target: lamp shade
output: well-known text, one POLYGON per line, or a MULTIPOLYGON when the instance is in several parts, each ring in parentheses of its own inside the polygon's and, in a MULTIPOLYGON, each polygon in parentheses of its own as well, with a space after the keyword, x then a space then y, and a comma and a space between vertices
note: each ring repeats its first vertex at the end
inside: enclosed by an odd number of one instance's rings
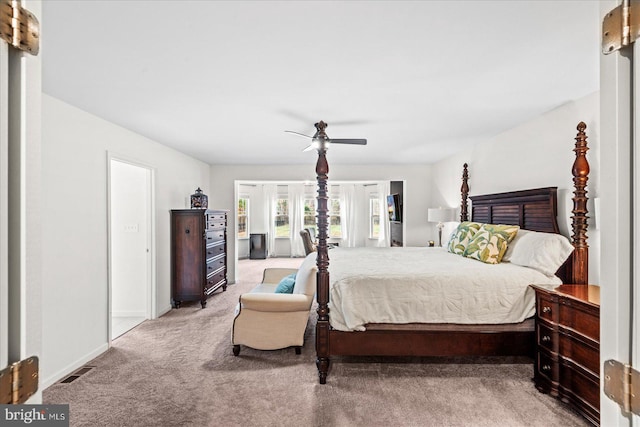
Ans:
POLYGON ((436 222, 441 223, 455 221, 456 210, 452 208, 428 208, 428 222, 436 222))

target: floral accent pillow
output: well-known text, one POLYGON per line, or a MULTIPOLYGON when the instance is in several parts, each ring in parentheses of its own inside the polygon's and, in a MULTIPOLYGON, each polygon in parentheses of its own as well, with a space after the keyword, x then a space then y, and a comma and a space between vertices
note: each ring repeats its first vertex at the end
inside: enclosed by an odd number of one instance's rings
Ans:
POLYGON ((449 240, 448 251, 455 254, 463 255, 467 245, 472 239, 476 233, 481 227, 482 224, 474 222, 466 221, 459 224, 457 228, 452 233, 449 240))
POLYGON ((496 264, 500 263, 508 247, 508 243, 512 241, 516 235, 520 227, 513 225, 505 225, 483 224, 480 228, 474 235, 472 240, 468 243, 464 252, 463 256, 481 261, 490 264, 496 264))

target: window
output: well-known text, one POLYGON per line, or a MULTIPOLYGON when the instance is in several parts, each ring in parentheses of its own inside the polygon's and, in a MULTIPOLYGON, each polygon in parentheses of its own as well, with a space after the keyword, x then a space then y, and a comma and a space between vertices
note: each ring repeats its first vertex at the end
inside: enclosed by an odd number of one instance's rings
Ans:
POLYGON ((278 198, 276 205, 276 210, 275 223, 276 229, 275 238, 284 237, 288 238, 290 234, 289 213, 288 200, 285 198, 278 198))
POLYGON ((340 209, 340 204, 339 199, 329 199, 329 237, 334 238, 341 238, 342 236, 341 224, 340 209))
POLYGON ((369 215, 370 219, 369 224, 369 237, 373 239, 379 238, 380 226, 380 201, 377 196, 371 195, 369 201, 369 215))
POLYGON ((304 228, 311 228, 316 229, 316 234, 317 236, 316 221, 316 199, 305 199, 304 206, 304 218, 303 220, 304 228))
POLYGON ((237 219, 238 229, 238 238, 248 238, 248 215, 249 199, 241 196, 238 200, 238 210, 237 208, 238 215, 237 219))

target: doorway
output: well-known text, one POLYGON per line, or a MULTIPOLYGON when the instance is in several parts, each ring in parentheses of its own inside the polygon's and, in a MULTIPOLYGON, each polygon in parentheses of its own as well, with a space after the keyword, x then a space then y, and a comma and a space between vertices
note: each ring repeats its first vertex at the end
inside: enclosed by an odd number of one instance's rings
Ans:
POLYGON ((144 321, 154 317, 154 296, 153 237, 153 170, 149 167, 118 158, 109 156, 109 317, 109 340, 115 339, 132 329, 144 321))

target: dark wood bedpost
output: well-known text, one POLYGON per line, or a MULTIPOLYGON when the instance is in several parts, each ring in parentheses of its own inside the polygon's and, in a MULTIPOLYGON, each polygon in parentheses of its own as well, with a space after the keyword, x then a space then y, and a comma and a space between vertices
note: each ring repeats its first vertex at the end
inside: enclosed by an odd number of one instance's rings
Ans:
POLYGON ((464 162, 463 169, 462 179, 461 194, 462 198, 461 203, 460 220, 461 222, 468 221, 468 195, 469 191, 468 180, 468 164, 464 162))
POLYGON ((328 228, 328 206, 327 183, 329 169, 326 157, 326 146, 322 142, 318 150, 318 158, 316 166, 317 181, 318 185, 317 208, 318 243, 317 248, 317 290, 316 294, 318 306, 317 311, 316 340, 317 366, 320 384, 325 384, 330 362, 329 355, 329 309, 328 305, 329 297, 329 273, 328 269, 329 263, 327 240, 328 228))
POLYGON ((587 232, 588 225, 587 192, 586 187, 590 170, 589 164, 586 158, 587 146, 587 137, 585 133, 586 125, 584 122, 580 122, 577 127, 578 131, 574 150, 576 158, 573 164, 572 170, 574 186, 574 191, 572 217, 572 242, 575 248, 572 258, 572 283, 577 284, 588 284, 588 255, 587 232))

